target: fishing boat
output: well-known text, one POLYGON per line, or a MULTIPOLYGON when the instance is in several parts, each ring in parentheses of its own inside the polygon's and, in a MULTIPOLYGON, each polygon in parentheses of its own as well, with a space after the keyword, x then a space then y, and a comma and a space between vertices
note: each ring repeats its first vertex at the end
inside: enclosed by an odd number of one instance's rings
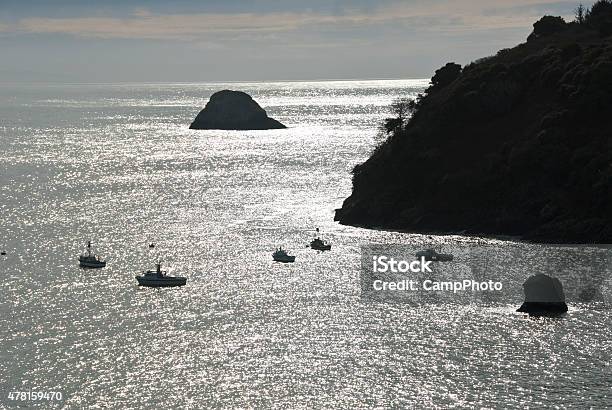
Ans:
POLYGON ((292 263, 294 262, 296 257, 288 254, 286 250, 282 249, 282 247, 279 247, 272 255, 274 261, 285 263, 292 263))
POLYGON ((87 241, 87 249, 86 253, 79 255, 79 263, 81 267, 88 268, 102 268, 106 266, 106 261, 102 260, 99 256, 95 255, 92 251, 91 241, 87 241))
POLYGON ((319 230, 320 229, 316 227, 317 237, 310 242, 310 247, 315 250, 323 251, 327 251, 331 250, 331 244, 328 243, 323 240, 318 236, 319 230))
POLYGON ((327 251, 331 250, 331 244, 328 243, 318 237, 311 241, 310 246, 312 249, 322 251, 327 251))
POLYGON ((433 248, 429 248, 418 252, 414 255, 418 258, 423 258, 427 261, 440 262, 448 262, 453 260, 453 255, 451 254, 437 253, 433 248))
POLYGON ((177 277, 168 275, 167 271, 163 271, 161 267, 161 261, 156 262, 156 270, 148 270, 141 275, 134 276, 139 284, 137 285, 148 287, 173 287, 182 286, 186 285, 187 278, 183 277, 177 277))

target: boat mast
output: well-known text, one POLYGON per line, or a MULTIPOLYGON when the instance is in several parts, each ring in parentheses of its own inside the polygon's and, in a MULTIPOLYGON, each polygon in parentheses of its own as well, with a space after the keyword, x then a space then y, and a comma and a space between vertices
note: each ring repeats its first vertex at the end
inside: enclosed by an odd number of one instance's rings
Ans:
POLYGON ((91 256, 91 241, 89 241, 88 240, 87 245, 88 256, 91 256))

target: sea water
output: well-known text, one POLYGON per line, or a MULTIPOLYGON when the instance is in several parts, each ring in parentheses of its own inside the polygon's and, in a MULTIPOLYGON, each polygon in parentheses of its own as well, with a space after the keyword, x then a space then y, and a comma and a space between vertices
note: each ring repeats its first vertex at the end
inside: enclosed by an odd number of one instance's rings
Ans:
POLYGON ((379 406, 418 407, 603 407, 612 405, 610 271, 606 248, 542 246, 456 236, 431 236, 363 229, 339 225, 333 221, 334 211, 351 192, 351 168, 365 160, 381 138, 380 123, 391 114, 390 103, 398 97, 414 97, 428 85, 425 80, 198 84, 0 84, 0 248, 8 253, 0 258, 0 392, 3 405, 17 404, 7 398, 11 391, 62 391, 62 403, 37 402, 43 406, 90 407, 157 407, 206 408, 210 407, 351 408, 379 406), (503 281, 505 293, 493 297, 447 293, 423 298, 369 298, 359 284, 364 244, 394 244, 454 250, 461 261, 460 244, 486 249, 475 260, 478 279, 503 281), (227 88, 246 91, 289 129, 247 132, 188 130, 188 126, 213 92, 227 88), (597 296, 584 302, 570 283, 566 290, 571 311, 562 319, 530 319, 514 311, 522 301, 521 283, 531 274, 544 271, 557 276, 567 275, 568 261, 582 259, 575 267, 580 281, 595 282, 597 296), (160 259, 173 275, 188 276, 187 287, 157 290, 138 287, 134 277, 160 259), (79 269, 78 257, 88 239, 109 263, 103 270, 79 269), (306 248, 318 228, 333 250, 321 253, 306 248), (281 244, 297 257, 294 264, 277 264, 270 255, 281 244))

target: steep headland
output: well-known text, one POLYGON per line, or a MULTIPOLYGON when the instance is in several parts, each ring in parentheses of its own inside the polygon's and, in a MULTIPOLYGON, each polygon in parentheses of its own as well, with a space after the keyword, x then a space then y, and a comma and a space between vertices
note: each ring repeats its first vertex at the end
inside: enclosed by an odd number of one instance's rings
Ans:
POLYGON ((559 17, 546 16, 534 24, 534 30, 525 43, 462 67, 451 62, 436 72, 430 86, 420 98, 404 105, 397 118, 387 120, 388 138, 376 148, 368 160, 353 169, 353 193, 336 212, 336 219, 345 224, 407 231, 519 236, 524 239, 541 242, 612 243, 612 2, 599 0, 586 14, 578 15, 576 21, 567 23, 559 17), (405 110, 413 113, 409 121, 404 121, 405 110))
POLYGON ((260 107, 258 103, 254 101, 250 95, 240 91, 223 90, 213 94, 210 98, 204 109, 203 108, 190 126, 191 129, 212 129, 235 130, 252 130, 281 129, 286 127, 278 121, 269 117, 264 109, 260 107))

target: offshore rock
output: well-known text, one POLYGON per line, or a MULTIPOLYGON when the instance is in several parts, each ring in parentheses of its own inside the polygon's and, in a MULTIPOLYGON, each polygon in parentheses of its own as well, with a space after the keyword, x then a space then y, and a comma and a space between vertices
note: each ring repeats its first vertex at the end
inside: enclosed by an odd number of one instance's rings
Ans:
POLYGON ((525 301, 517 311, 527 313, 531 316, 558 316, 567 312, 568 308, 565 302, 565 297, 562 285, 558 279, 542 274, 538 274, 530 277, 524 282, 523 286, 525 297, 525 301))
POLYGON ((190 126, 190 129, 210 129, 233 130, 256 130, 279 129, 287 128, 286 126, 276 120, 269 117, 264 109, 260 107, 258 103, 253 100, 251 96, 241 91, 223 90, 213 94, 203 110, 197 116, 190 126))

